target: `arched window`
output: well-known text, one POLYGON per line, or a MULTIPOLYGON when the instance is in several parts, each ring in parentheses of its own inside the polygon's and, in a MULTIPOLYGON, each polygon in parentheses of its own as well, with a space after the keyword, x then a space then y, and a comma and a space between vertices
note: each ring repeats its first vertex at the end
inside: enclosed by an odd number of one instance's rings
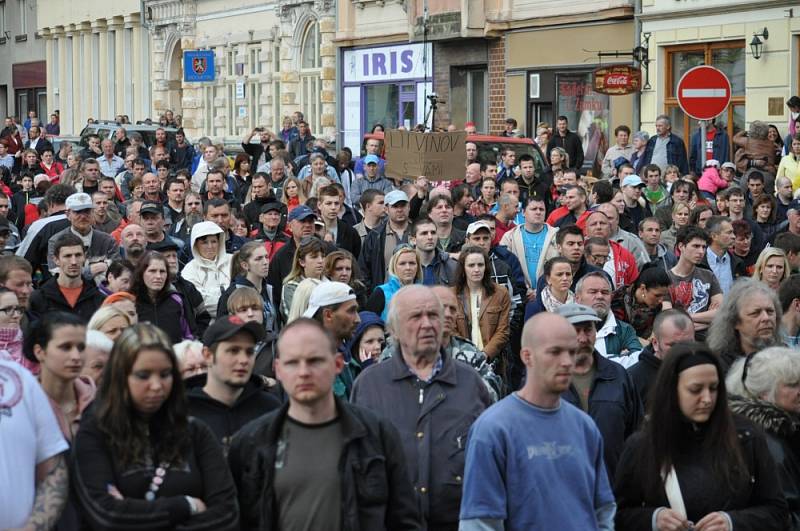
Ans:
POLYGON ((306 27, 301 41, 300 58, 300 105, 313 134, 317 135, 321 133, 321 81, 320 34, 318 21, 312 21, 306 27))

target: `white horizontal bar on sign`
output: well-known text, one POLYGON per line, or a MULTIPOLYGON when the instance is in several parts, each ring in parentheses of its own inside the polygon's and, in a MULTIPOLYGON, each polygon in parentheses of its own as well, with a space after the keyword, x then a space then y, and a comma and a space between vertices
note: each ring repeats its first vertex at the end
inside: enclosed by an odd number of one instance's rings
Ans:
POLYGON ((714 98, 718 97, 722 98, 727 96, 727 89, 682 89, 682 97, 687 98, 714 98))

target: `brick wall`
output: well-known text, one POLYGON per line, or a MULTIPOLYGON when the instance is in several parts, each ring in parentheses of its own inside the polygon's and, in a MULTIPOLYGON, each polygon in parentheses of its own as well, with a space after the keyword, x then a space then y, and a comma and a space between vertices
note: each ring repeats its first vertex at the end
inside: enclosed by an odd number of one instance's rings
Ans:
POLYGON ((497 134, 504 129, 506 115, 505 58, 505 46, 504 37, 501 38, 488 41, 488 68, 489 100, 488 104, 489 122, 489 130, 490 134, 497 134))
MULTIPOLYGON (((433 49, 433 89, 442 100, 447 102, 438 106, 434 127, 446 128, 450 123, 451 119, 450 114, 450 82, 451 68, 455 66, 487 65, 489 58, 488 54, 487 41, 483 39, 459 39, 454 41, 434 42, 433 49)), ((463 127, 463 123, 456 126, 463 127)))

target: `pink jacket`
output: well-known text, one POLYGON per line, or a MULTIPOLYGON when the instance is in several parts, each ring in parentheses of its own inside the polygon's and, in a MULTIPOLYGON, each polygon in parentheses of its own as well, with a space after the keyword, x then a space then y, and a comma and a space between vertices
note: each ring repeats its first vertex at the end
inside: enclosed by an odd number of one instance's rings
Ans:
POLYGON ((729 183, 720 176, 718 170, 713 167, 707 167, 698 181, 698 190, 714 194, 720 189, 728 188, 729 183))
POLYGON ((38 363, 33 362, 27 359, 23 354, 23 335, 22 330, 18 327, 0 327, 0 351, 7 357, 18 363, 30 371, 33 375, 38 375, 39 371, 39 367, 38 363))

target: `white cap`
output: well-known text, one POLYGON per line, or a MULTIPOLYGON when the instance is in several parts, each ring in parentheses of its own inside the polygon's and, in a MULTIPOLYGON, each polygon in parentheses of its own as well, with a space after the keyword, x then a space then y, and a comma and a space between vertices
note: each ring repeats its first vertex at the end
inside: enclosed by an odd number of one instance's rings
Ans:
POLYGON ((66 200, 65 205, 68 211, 81 211, 94 208, 91 197, 85 193, 80 192, 70 195, 66 200))
POLYGON ((479 230, 481 229, 485 229, 491 233, 491 226, 486 221, 480 220, 469 224, 466 231, 467 236, 471 236, 479 230))
POLYGON ((331 281, 329 282, 323 282, 315 287, 310 296, 308 309, 304 312, 303 316, 312 319, 320 308, 345 302, 356 299, 355 291, 348 285, 341 282, 331 281))

